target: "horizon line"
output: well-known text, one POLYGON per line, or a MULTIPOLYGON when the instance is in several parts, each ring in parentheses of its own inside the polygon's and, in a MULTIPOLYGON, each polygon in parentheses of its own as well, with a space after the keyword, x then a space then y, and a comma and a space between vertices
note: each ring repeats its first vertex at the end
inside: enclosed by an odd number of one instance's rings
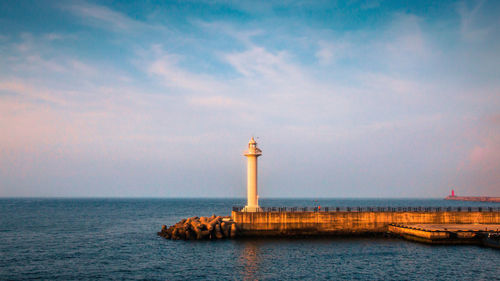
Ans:
MULTIPOLYGON (((162 197, 140 196, 0 196, 0 199, 231 199, 246 200, 246 197, 192 197, 188 196, 170 197, 162 197)), ((258 198, 262 200, 271 199, 309 199, 313 200, 336 199, 443 199, 443 201, 445 197, 320 197, 263 197, 265 198, 258 198)), ((492 196, 479 196, 482 197, 494 197, 492 196)))

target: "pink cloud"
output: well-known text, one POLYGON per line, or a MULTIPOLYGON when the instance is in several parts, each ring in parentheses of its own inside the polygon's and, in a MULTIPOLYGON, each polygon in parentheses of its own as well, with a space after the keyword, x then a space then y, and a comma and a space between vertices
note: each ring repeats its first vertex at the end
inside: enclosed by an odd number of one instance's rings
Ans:
POLYGON ((224 84, 217 81, 212 77, 210 75, 193 73, 185 70, 178 65, 180 58, 179 56, 163 53, 159 57, 150 63, 147 70, 148 73, 162 78, 163 84, 168 87, 172 87, 201 93, 212 92, 217 92, 224 89, 224 84))
POLYGON ((500 114, 496 114, 482 120, 477 138, 478 142, 470 151, 466 162, 459 168, 459 172, 463 181, 460 184, 465 192, 472 193, 476 193, 471 195, 500 196, 500 114))

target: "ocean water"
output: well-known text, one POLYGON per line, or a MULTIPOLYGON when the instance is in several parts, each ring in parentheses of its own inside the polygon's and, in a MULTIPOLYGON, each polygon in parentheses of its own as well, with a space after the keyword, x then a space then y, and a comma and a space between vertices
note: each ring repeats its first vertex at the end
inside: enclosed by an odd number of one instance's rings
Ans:
MULTIPOLYGON (((173 224, 181 219, 192 216, 229 215, 233 205, 244 205, 244 199, 0 199, 0 280, 103 280, 118 279, 147 280, 500 280, 500 251, 477 246, 430 246, 397 239, 378 238, 264 239, 242 239, 218 241, 170 241, 157 236, 162 224, 173 224)), ((261 206, 393 206, 397 207, 420 206, 490 206, 499 207, 499 204, 437 200, 355 199, 297 199, 261 199, 261 206)))

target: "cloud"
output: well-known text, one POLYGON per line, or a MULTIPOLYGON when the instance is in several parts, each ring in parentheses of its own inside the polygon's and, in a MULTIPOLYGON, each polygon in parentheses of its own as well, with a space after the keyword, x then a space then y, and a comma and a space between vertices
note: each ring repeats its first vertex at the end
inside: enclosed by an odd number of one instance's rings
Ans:
POLYGON ((401 14, 397 13, 395 16, 393 21, 385 33, 385 37, 379 42, 383 47, 384 54, 379 58, 385 60, 394 66, 414 67, 422 64, 430 59, 436 50, 432 50, 426 37, 426 33, 422 30, 421 25, 422 19, 416 15, 410 14, 401 14))
POLYGON ((145 22, 133 19, 124 14, 100 5, 96 5, 84 2, 76 2, 73 4, 64 6, 61 8, 68 10, 79 17, 82 21, 85 24, 102 29, 107 29, 113 31, 128 33, 143 30, 152 29, 160 31, 161 30, 166 31, 167 29, 161 25, 152 25, 145 22))
POLYGON ((213 78, 212 76, 204 74, 198 74, 184 70, 178 65, 181 58, 180 56, 171 54, 161 51, 162 53, 152 61, 151 61, 147 67, 147 72, 152 75, 157 76, 161 79, 161 83, 165 86, 171 88, 191 91, 199 93, 217 93, 225 88, 224 84, 221 83, 213 78))
POLYGON ((363 82, 363 85, 367 87, 373 94, 385 93, 385 96, 390 96, 393 94, 405 95, 406 98, 415 101, 419 99, 427 89, 423 88, 426 86, 407 78, 402 78, 395 75, 390 74, 374 73, 363 73, 358 76, 359 80, 363 82))
MULTIPOLYGON (((471 121, 479 116, 498 111, 498 53, 494 44, 466 44, 459 37, 462 31, 483 29, 484 7, 463 16, 465 27, 449 25, 457 19, 448 12, 441 17, 429 18, 426 13, 406 14, 381 4, 380 9, 362 12, 367 19, 353 24, 319 2, 306 13, 302 2, 277 11, 273 3, 262 5, 245 4, 250 12, 221 15, 216 2, 204 11, 186 9, 174 16, 160 8, 153 17, 142 7, 120 5, 120 10, 88 3, 73 2, 65 6, 71 17, 67 26, 38 33, 27 25, 1 40, 0 75, 0 127, 7 132, 0 142, 0 164, 14 189, 25 184, 61 187, 60 181, 69 173, 67 185, 96 186, 95 194, 101 194, 100 188, 112 195, 112 189, 123 186, 131 193, 138 192, 133 185, 149 188, 154 185, 167 185, 168 194, 182 196, 209 182, 216 186, 214 194, 226 194, 223 187, 239 180, 240 146, 252 132, 261 136, 268 165, 263 179, 269 195, 279 196, 279 186, 286 186, 290 193, 299 196, 319 194, 334 196, 395 196, 439 196, 446 178, 452 182, 461 176, 450 176, 462 159, 463 189, 485 194, 495 190, 498 158, 498 127, 489 121, 471 121), (474 127, 485 128, 467 138, 457 132, 474 127), (97 33, 95 28, 115 32, 111 37, 97 33), (211 182, 201 176, 208 171, 218 179, 211 182), (211 167, 203 166, 207 159, 213 160, 211 167), (74 27, 75 17, 83 26, 74 27), (306 194, 302 186, 313 186, 306 194), (96 182, 87 181, 91 174, 96 182), (212 149, 206 150, 207 139, 212 149), (219 157, 212 159, 215 150, 219 157)), ((354 4, 352 14, 360 11, 354 4)))
POLYGON ((261 47, 252 47, 242 52, 229 53, 224 56, 227 62, 239 73, 246 77, 261 78, 272 81, 282 81, 286 78, 296 78, 300 79, 300 71, 297 67, 290 63, 288 63, 288 56, 287 52, 281 52, 274 54, 261 47))
POLYGON ((480 11, 486 1, 482 0, 480 1, 476 1, 474 7, 470 9, 465 1, 459 2, 457 5, 457 9, 460 16, 460 28, 461 34, 463 39, 468 40, 479 40, 484 38, 489 33, 489 28, 483 27, 478 26, 477 22, 478 23, 480 15, 480 11))
POLYGON ((0 92, 6 92, 20 96, 27 99, 27 101, 33 104, 43 102, 60 106, 68 104, 65 99, 54 95, 54 92, 46 89, 42 89, 39 87, 34 87, 30 85, 20 81, 0 81, 0 92))
POLYGON ((219 34, 220 33, 225 34, 235 39, 242 43, 247 47, 254 46, 254 44, 252 39, 256 36, 265 34, 264 30, 258 29, 245 29, 226 22, 218 21, 207 22, 207 21, 194 20, 192 21, 194 25, 201 27, 201 28, 210 32, 219 34))
POLYGON ((470 195, 493 196, 500 196, 500 114, 495 114, 479 120, 477 135, 471 135, 476 138, 476 143, 469 151, 467 159, 458 167, 459 178, 463 181, 456 184, 463 190, 463 192, 475 193, 470 195))
POLYGON ((241 101, 227 97, 221 96, 215 96, 203 97, 196 96, 192 97, 188 98, 189 103, 190 103, 197 106, 202 106, 212 108, 227 108, 235 110, 238 108, 243 109, 246 104, 241 101))
POLYGON ((346 55, 347 50, 351 47, 348 43, 344 42, 329 42, 322 40, 318 41, 319 48, 315 55, 318 60, 319 64, 327 65, 333 63, 340 58, 346 55))
POLYGON ((77 36, 73 34, 66 34, 53 32, 51 33, 47 33, 43 35, 43 39, 44 38, 49 41, 60 41, 69 40, 67 39, 73 40, 77 39, 77 36))

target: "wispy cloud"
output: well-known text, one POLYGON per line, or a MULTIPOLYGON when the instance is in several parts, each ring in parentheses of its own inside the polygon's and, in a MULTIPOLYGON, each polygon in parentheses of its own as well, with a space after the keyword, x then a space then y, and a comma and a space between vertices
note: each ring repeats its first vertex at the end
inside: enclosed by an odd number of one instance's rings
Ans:
POLYGON ((268 51, 261 47, 253 47, 242 52, 231 53, 224 55, 227 62, 233 66, 235 70, 246 77, 257 77, 271 81, 279 82, 290 78, 301 79, 301 74, 299 69, 294 65, 288 62, 287 53, 283 51, 275 54, 268 51))
POLYGON ((196 106, 202 106, 212 108, 224 108, 234 110, 238 109, 242 110, 248 104, 228 97, 222 96, 213 96, 205 97, 195 96, 193 97, 188 97, 188 101, 192 104, 196 106))
POLYGON ((131 183, 141 175, 160 185, 170 182, 166 189, 178 196, 186 195, 207 182, 214 182, 216 194, 226 194, 224 187, 238 185, 241 146, 250 134, 260 135, 268 154, 265 181, 269 195, 279 195, 277 186, 285 186, 297 196, 305 196, 303 186, 315 186, 306 192, 336 196, 355 196, 362 191, 368 196, 390 196, 401 190, 401 186, 411 186, 401 196, 442 196, 448 192, 448 183, 463 181, 463 189, 476 185, 478 194, 494 191, 499 167, 497 125, 479 117, 495 113, 500 103, 498 75, 498 22, 492 2, 435 5, 432 10, 447 9, 440 18, 425 12, 420 2, 411 2, 405 12, 379 1, 358 1, 347 4, 348 14, 340 6, 322 2, 308 3, 200 3, 202 9, 193 9, 188 2, 164 3, 153 9, 145 2, 130 4, 72 2, 52 11, 59 16, 39 30, 30 27, 42 23, 36 15, 30 24, 21 23, 13 16, 2 21, 9 32, 0 38, 0 127, 7 132, 0 142, 0 173, 17 187, 23 178, 29 186, 46 175, 47 182, 57 185, 60 178, 68 177, 68 182, 84 182, 86 174, 101 173, 90 186, 121 186, 135 193, 131 183), (197 177, 186 183, 184 174, 202 174, 208 170, 218 179, 204 182, 197 177), (200 159, 211 157, 215 150, 219 156, 208 169, 200 159), (482 127, 468 136, 460 135, 461 131, 482 127), (464 179, 455 173, 460 162, 464 179), (211 142, 211 150, 206 149, 206 140, 211 142), (123 182, 115 184, 115 178, 123 178, 123 182), (127 165, 126 173, 119 169, 127 165))
MULTIPOLYGON (((193 91, 201 94, 206 93, 216 93, 224 89, 224 84, 218 81, 209 75, 203 74, 199 74, 184 70, 184 69, 178 66, 179 63, 182 58, 180 56, 171 54, 158 50, 161 53, 151 61, 147 67, 147 72, 160 78, 163 85, 170 88, 193 91)), ((152 48, 158 49, 158 45, 152 48)))
POLYGON ((144 21, 135 20, 124 14, 101 5, 97 5, 84 2, 79 2, 62 6, 62 8, 68 10, 79 17, 83 23, 95 27, 102 29, 108 29, 114 31, 130 33, 131 32, 136 32, 149 29, 164 30, 168 30, 163 26, 150 24, 144 21))
POLYGON ((460 17, 460 29, 462 37, 466 40, 474 40, 483 39, 488 33, 488 27, 479 27, 477 24, 480 9, 482 8, 485 2, 484 0, 475 1, 473 7, 469 8, 466 1, 462 1, 457 5, 457 9, 459 13, 460 17))
POLYGON ((333 63, 338 59, 345 57, 349 48, 352 47, 348 43, 340 41, 341 42, 329 42, 322 40, 318 41, 319 48, 315 55, 321 65, 322 64, 327 65, 333 63))
POLYGON ((254 46, 253 39, 254 37, 266 33, 260 29, 245 29, 226 22, 218 21, 207 22, 207 21, 194 20, 193 24, 200 27, 205 30, 212 33, 224 34, 229 36, 235 39, 239 42, 247 46, 254 46))
POLYGON ((77 38, 77 36, 73 34, 68 34, 52 32, 51 33, 47 33, 42 36, 49 41, 59 41, 72 40, 76 40, 77 38))
POLYGON ((21 96, 29 102, 34 103, 46 102, 51 104, 61 106, 67 104, 64 98, 59 97, 54 95, 54 92, 49 90, 31 86, 19 81, 0 81, 0 92, 5 92, 19 96, 21 96))

